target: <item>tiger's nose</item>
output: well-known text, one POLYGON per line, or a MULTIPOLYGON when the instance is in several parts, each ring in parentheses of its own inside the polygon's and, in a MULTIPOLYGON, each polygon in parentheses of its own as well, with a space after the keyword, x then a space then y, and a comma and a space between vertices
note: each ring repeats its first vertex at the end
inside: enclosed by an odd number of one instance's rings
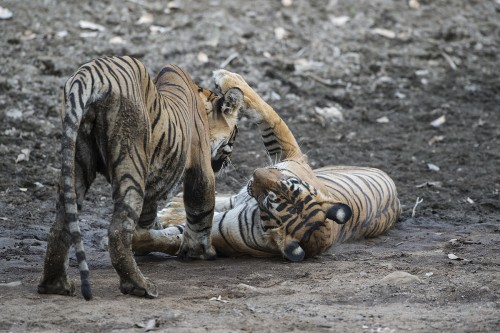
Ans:
POLYGON ((254 171, 253 176, 254 180, 258 181, 267 182, 278 182, 283 176, 283 175, 278 169, 274 168, 258 168, 254 171))

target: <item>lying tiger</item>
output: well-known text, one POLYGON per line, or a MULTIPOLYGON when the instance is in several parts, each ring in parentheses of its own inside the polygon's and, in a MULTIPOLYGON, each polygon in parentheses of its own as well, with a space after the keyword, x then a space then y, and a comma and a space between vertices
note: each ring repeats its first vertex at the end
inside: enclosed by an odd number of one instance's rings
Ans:
MULTIPOLYGON (((212 242, 218 254, 230 256, 249 255, 260 257, 281 255, 292 261, 299 261, 323 253, 336 243, 356 238, 377 236, 391 228, 400 215, 400 205, 395 184, 386 173, 373 168, 342 166, 333 166, 312 170, 288 127, 272 108, 238 75, 220 69, 214 73, 216 83, 224 93, 232 88, 242 89, 244 97, 244 107, 242 111, 258 124, 267 151, 271 159, 279 162, 272 166, 257 169, 248 183, 237 195, 229 197, 217 197, 216 210, 212 227, 212 242)), ((185 218, 181 202, 175 197, 159 215, 165 227, 161 230, 142 231, 134 236, 133 249, 139 252, 163 252, 174 255, 181 243, 185 227, 181 224, 185 218)))
POLYGON ((187 221, 178 251, 180 256, 210 259, 215 257, 210 235, 215 203, 214 171, 218 171, 228 163, 236 136, 238 111, 243 101, 241 90, 237 88, 225 90, 225 94, 221 96, 196 85, 188 75, 177 66, 169 65, 162 68, 154 81, 142 63, 132 57, 107 57, 94 60, 81 66, 65 85, 62 112, 63 133, 62 138, 62 167, 58 190, 57 215, 49 235, 43 275, 38 287, 38 293, 72 295, 75 288, 67 274, 69 244, 74 244, 80 273, 82 294, 87 301, 92 298, 89 280, 89 272, 77 216, 85 195, 99 171, 111 183, 114 208, 112 220, 108 230, 111 261, 120 278, 120 292, 149 298, 158 296, 156 286, 143 276, 136 264, 132 250, 132 238, 135 231, 156 227, 157 201, 168 195, 180 181, 184 178, 184 204, 187 221))

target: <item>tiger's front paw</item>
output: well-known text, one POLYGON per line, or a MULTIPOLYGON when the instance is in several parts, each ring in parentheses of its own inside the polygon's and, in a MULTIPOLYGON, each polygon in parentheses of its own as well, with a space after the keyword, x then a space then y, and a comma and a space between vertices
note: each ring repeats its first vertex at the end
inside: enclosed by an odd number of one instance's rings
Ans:
POLYGON ((178 252, 177 253, 178 258, 184 260, 189 259, 193 259, 212 260, 216 259, 216 252, 214 247, 206 242, 198 242, 194 240, 194 239, 190 237, 186 237, 187 234, 185 233, 182 243, 178 252))
POLYGON ((123 294, 130 295, 147 298, 154 298, 158 297, 158 291, 156 285, 148 279, 143 279, 143 281, 138 282, 130 281, 132 280, 121 281, 120 286, 120 290, 123 294))
POLYGON ((73 282, 65 275, 57 278, 47 279, 49 278, 42 277, 38 286, 37 290, 39 294, 52 294, 63 295, 74 296, 75 292, 75 286, 73 282))

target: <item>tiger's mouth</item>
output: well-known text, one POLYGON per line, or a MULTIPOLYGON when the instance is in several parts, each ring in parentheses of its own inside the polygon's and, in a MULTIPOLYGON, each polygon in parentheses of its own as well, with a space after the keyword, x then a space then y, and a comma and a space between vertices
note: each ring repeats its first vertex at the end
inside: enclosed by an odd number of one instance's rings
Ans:
POLYGON ((218 172, 222 169, 227 167, 231 162, 230 159, 230 155, 227 155, 216 160, 212 160, 211 163, 212 168, 214 172, 218 172))
POLYGON ((217 143, 212 143, 212 147, 216 146, 212 150, 211 166, 214 172, 217 172, 231 164, 231 160, 230 160, 233 150, 234 143, 238 132, 238 128, 239 127, 235 126, 230 136, 227 140, 222 140, 217 143))
POLYGON ((230 158, 232 154, 232 144, 226 143, 222 143, 216 151, 215 156, 212 157, 211 161, 211 165, 214 172, 217 172, 226 167, 231 163, 230 158))

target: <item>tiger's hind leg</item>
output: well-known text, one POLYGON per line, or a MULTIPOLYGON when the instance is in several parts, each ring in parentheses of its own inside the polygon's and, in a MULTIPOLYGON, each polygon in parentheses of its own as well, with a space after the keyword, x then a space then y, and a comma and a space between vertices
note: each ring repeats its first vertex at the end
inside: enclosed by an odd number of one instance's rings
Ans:
POLYGON ((63 184, 59 183, 58 188, 58 197, 56 207, 56 219, 50 230, 45 257, 43 275, 40 281, 37 289, 39 294, 49 294, 74 295, 75 291, 75 285, 68 277, 67 273, 69 249, 71 244, 71 236, 69 230, 68 225, 65 221, 64 200, 63 184))
POLYGON ((132 246, 134 233, 139 222, 144 207, 143 222, 150 219, 150 209, 157 208, 153 205, 144 205, 146 179, 148 167, 143 161, 147 161, 147 147, 143 144, 148 132, 147 123, 142 117, 142 113, 129 104, 125 111, 121 110, 116 113, 116 117, 113 121, 115 127, 112 139, 108 143, 106 147, 111 160, 108 165, 113 194, 114 210, 111 223, 108 230, 109 244, 109 250, 112 264, 120 278, 120 291, 124 294, 128 294, 150 298, 157 297, 158 293, 155 284, 145 278, 139 269, 134 258, 132 246), (145 124, 139 127, 138 124, 145 124))
MULTIPOLYGON (((75 285, 68 277, 67 273, 69 249, 71 245, 71 237, 68 225, 65 218, 64 199, 64 184, 61 177, 58 187, 58 194, 56 208, 56 221, 52 226, 49 234, 45 258, 43 275, 38 286, 38 293, 43 294, 49 294, 72 295, 75 293, 75 285)), ((86 136, 82 133, 77 140, 75 162, 75 184, 78 208, 81 208, 85 195, 96 175, 96 161, 92 142, 88 135, 86 136)))
MULTIPOLYGON (((128 294, 150 298, 157 297, 158 293, 155 285, 143 276, 138 267, 135 261, 132 250, 133 238, 142 208, 144 195, 144 179, 137 179, 137 174, 134 176, 135 170, 131 171, 127 170, 118 166, 114 176, 113 187, 114 211, 111 223, 108 231, 110 256, 112 263, 120 278, 120 291, 124 294, 128 294)), ((133 165, 132 161, 124 161, 124 165, 133 165)))

